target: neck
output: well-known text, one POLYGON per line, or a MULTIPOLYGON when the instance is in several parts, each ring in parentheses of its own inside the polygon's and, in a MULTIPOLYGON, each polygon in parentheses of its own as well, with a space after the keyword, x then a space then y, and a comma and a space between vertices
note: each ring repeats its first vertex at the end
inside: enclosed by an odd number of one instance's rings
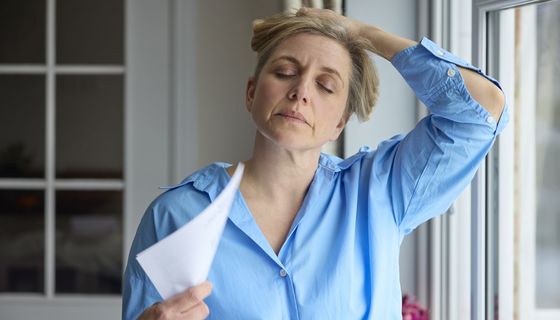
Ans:
MULTIPOLYGON (((279 200, 294 199, 303 199, 316 171, 320 154, 320 149, 313 150, 297 151, 287 150, 278 146, 257 132, 255 140, 254 150, 252 157, 245 162, 245 173, 240 187, 244 197, 249 198, 257 197, 261 199, 279 200)), ((234 168, 231 168, 230 174, 234 168)))

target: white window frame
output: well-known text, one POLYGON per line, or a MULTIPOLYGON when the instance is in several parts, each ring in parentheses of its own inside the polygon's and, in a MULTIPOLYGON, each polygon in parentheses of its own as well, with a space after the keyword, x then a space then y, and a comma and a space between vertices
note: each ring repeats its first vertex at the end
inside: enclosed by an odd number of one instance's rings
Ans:
MULTIPOLYGON (((431 320, 450 319, 466 320, 471 319, 471 258, 471 188, 467 187, 447 213, 430 221, 426 224, 420 227, 417 233, 418 266, 416 275, 419 300, 429 307, 431 320)), ((423 0, 418 2, 419 10, 419 21, 418 32, 420 36, 427 36, 444 48, 468 61, 471 61, 471 1, 459 0, 423 0)), ((418 111, 419 119, 426 115, 426 108, 418 102, 418 111)))
MULTIPOLYGON (((480 167, 471 185, 455 203, 448 214, 430 221, 425 232, 418 235, 426 238, 418 249, 426 259, 419 259, 419 264, 429 270, 427 281, 419 281, 419 295, 429 302, 432 319, 493 319, 495 303, 493 295, 496 289, 499 293, 499 319, 514 319, 514 224, 511 214, 513 210, 513 188, 512 175, 499 175, 498 180, 493 180, 489 171, 496 160, 501 171, 513 171, 513 126, 509 125, 498 138, 492 152, 500 156, 495 157, 491 154, 480 167), (496 221, 492 217, 490 209, 498 207, 498 238, 494 239, 487 231, 494 229, 496 221), (491 197, 492 183, 499 183, 499 194, 491 197), (486 257, 498 254, 498 266, 494 266, 494 260, 486 257), (497 282, 499 287, 492 288, 497 282)), ((487 56, 487 43, 500 41, 495 32, 500 26, 488 26, 486 16, 491 11, 538 1, 499 1, 477 0, 467 1, 445 0, 423 0, 429 12, 424 12, 424 24, 419 27, 420 34, 428 35, 443 47, 467 60, 501 81, 508 95, 507 100, 513 102, 512 78, 511 70, 499 69, 499 62, 507 58, 507 48, 495 53, 500 56, 487 56), (466 28, 472 24, 472 30, 466 28)), ((534 221, 523 221, 524 226, 533 232, 532 238, 534 243, 534 221)), ((530 243, 523 250, 529 254, 535 254, 530 243)), ((552 318, 541 313, 535 319, 548 320, 552 318)), ((534 296, 534 291, 526 289, 524 297, 534 296)), ((534 258, 525 263, 524 270, 531 271, 529 264, 534 258)), ((518 319, 533 319, 526 312, 518 319)), ((426 277, 426 273, 417 273, 418 278, 426 277)), ((531 237, 530 231, 525 230, 525 237, 531 237)), ((527 277, 525 287, 531 282, 531 277, 527 277)), ((516 117, 512 111, 510 123, 516 117)), ((560 318, 556 313, 553 318, 560 318)))
POLYGON ((41 189, 45 190, 45 232, 44 237, 45 249, 44 253, 45 281, 44 287, 45 297, 50 300, 54 295, 54 257, 55 245, 54 241, 55 219, 55 190, 83 190, 124 191, 125 186, 124 179, 55 179, 55 96, 56 92, 55 81, 57 75, 69 74, 90 75, 94 74, 105 75, 125 75, 125 67, 121 65, 98 65, 94 66, 78 65, 68 65, 60 66, 55 64, 55 0, 47 0, 46 9, 47 18, 46 23, 46 38, 47 50, 46 66, 38 65, 0 65, 1 74, 36 74, 45 75, 46 89, 46 122, 45 149, 46 153, 45 170, 45 179, 0 179, 0 189, 15 190, 34 190, 41 189))
POLYGON ((65 188, 95 190, 123 190, 123 271, 128 257, 128 252, 140 220, 150 201, 160 192, 155 186, 169 184, 172 180, 172 141, 170 137, 174 130, 171 109, 170 87, 171 77, 170 30, 174 23, 171 1, 124 0, 125 16, 125 52, 124 65, 68 66, 56 66, 54 46, 56 0, 47 0, 47 53, 46 66, 28 65, 0 65, 0 73, 46 74, 46 148, 45 179, 0 179, 0 189, 47 189, 45 197, 45 294, 9 293, 0 293, 0 318, 5 319, 116 319, 121 317, 121 295, 54 294, 54 226, 55 222, 54 201, 54 192, 65 188), (109 180, 81 179, 55 180, 54 164, 55 114, 55 74, 122 74, 124 83, 124 179, 109 180))
MULTIPOLYGON (((537 309, 535 303, 535 260, 536 236, 535 193, 525 191, 523 197, 515 196, 514 184, 526 185, 528 190, 535 190, 535 164, 534 153, 535 145, 534 110, 536 74, 534 74, 536 60, 535 43, 527 43, 522 46, 523 64, 519 70, 522 75, 516 75, 515 71, 501 66, 513 66, 513 33, 509 32, 514 22, 514 15, 504 14, 496 21, 490 18, 491 12, 543 2, 538 0, 529 1, 525 0, 473 0, 473 28, 476 41, 473 41, 475 61, 492 75, 499 79, 504 88, 510 111, 510 123, 500 136, 492 158, 496 159, 500 172, 499 177, 489 177, 488 183, 497 183, 500 187, 497 195, 488 194, 486 200, 497 203, 499 220, 498 233, 498 266, 486 265, 487 270, 497 270, 499 284, 498 289, 500 300, 500 319, 528 319, 545 320, 560 319, 560 309, 537 309), (522 154, 528 154, 525 168, 515 179, 514 168, 515 159, 514 146, 515 140, 522 154), (514 84, 516 76, 523 82, 524 91, 521 97, 523 108, 516 108, 514 96, 514 84), (525 214, 519 214, 516 230, 514 214, 515 210, 525 214), (515 234, 519 237, 516 248, 515 234), (523 119, 523 122, 516 121, 516 118, 523 119), (516 129, 517 124, 524 126, 516 129), (508 27, 508 31, 499 32, 508 27)), ((523 17, 525 25, 530 26, 536 17, 528 15, 523 17)), ((480 224, 478 230, 486 230, 480 224)))

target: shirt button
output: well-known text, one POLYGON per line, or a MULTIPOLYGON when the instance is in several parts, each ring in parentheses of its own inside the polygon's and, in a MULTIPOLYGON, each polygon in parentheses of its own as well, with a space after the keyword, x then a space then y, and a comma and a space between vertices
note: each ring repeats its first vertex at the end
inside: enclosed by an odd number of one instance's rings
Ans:
POLYGON ((490 116, 489 115, 486 119, 486 122, 489 124, 493 124, 495 121, 494 117, 490 116))
POLYGON ((456 73, 456 71, 452 69, 448 69, 447 74, 449 77, 454 77, 456 73))
POLYGON ((438 56, 443 56, 444 54, 444 52, 440 50, 437 50, 436 53, 438 56))
POLYGON ((280 276, 283 278, 287 276, 287 272, 283 269, 281 269, 280 272, 280 276))

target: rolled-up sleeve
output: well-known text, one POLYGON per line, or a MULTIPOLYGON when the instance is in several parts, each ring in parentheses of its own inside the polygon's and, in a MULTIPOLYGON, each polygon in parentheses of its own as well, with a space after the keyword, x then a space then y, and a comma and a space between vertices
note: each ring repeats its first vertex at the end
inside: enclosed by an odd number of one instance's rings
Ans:
POLYGON ((418 98, 429 108, 430 114, 419 122, 415 128, 390 149, 391 156, 383 158, 391 162, 391 171, 389 179, 393 210, 395 220, 403 234, 407 234, 420 224, 433 217, 446 211, 453 202, 472 179, 479 165, 490 149, 498 133, 502 131, 508 120, 508 111, 506 106, 499 120, 493 118, 469 93, 459 71, 458 66, 470 69, 482 75, 499 87, 499 83, 475 67, 439 47, 425 37, 419 44, 401 51, 393 58, 392 63, 410 86, 418 98))

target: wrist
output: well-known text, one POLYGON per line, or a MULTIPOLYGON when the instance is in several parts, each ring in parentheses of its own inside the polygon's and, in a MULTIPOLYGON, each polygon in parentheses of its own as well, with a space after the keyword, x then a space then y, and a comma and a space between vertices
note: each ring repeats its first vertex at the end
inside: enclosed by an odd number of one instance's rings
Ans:
POLYGON ((415 41, 395 35, 375 26, 368 25, 361 30, 362 37, 368 42, 368 47, 367 49, 375 54, 384 58, 389 61, 393 58, 395 54, 406 48, 418 44, 415 41))
POLYGON ((361 23, 358 29, 357 35, 361 38, 366 41, 367 45, 367 50, 377 55, 381 55, 381 50, 380 52, 381 47, 379 44, 379 39, 381 39, 383 34, 385 31, 378 27, 377 26, 363 23, 361 23))

